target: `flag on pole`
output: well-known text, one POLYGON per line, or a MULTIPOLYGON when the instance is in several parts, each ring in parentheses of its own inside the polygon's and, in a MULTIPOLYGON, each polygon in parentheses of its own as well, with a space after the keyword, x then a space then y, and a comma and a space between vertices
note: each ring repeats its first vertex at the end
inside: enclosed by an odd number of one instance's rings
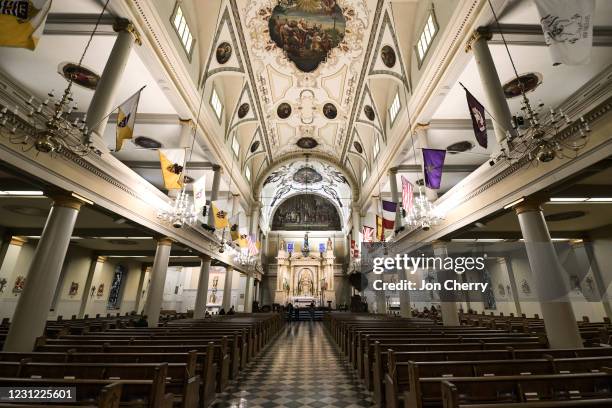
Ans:
POLYGON ((247 235, 245 234, 241 234, 238 240, 238 244, 240 248, 248 248, 247 235))
POLYGON ((401 176, 402 188, 402 206, 407 213, 411 211, 413 206, 414 194, 413 185, 403 176, 401 176))
POLYGON ((116 143, 115 152, 119 152, 122 147, 124 139, 132 139, 133 135, 136 116, 138 106, 141 93, 143 88, 142 88, 120 105, 118 108, 116 123, 116 143))
POLYGON ((230 234, 232 241, 238 241, 240 238, 239 228, 238 224, 235 223, 234 225, 233 223, 230 229, 230 234))
POLYGON ((397 203, 389 201, 382 200, 383 218, 383 225, 384 229, 392 230, 394 227, 395 219, 397 208, 397 203))
POLYGON ((540 16, 540 20, 546 43, 553 61, 553 65, 584 65, 590 62, 593 39, 593 22, 595 6, 595 0, 535 0, 540 16))
POLYGON ((214 220, 215 228, 218 229, 223 229, 229 226, 228 216, 229 218, 229 216, 227 212, 221 209, 217 208, 214 202, 212 202, 211 205, 214 216, 214 220))
POLYGON ((193 182, 193 192, 194 204, 196 213, 201 214, 203 209, 206 205, 206 195, 205 191, 206 183, 206 179, 204 175, 193 182))
POLYGON ((383 220, 381 216, 376 215, 376 239, 379 241, 384 241, 385 239, 384 235, 383 220))
POLYGON ((422 148, 423 156, 423 166, 425 183, 426 187, 433 189, 439 189, 440 187, 446 151, 438 149, 432 149, 422 148))
POLYGON ((159 154, 161 167, 165 188, 169 190, 174 189, 181 189, 183 185, 182 175, 184 162, 185 162, 185 149, 159 149, 159 154))
POLYGON ((0 3, 0 47, 8 47, 25 48, 31 50, 35 49, 42 34, 51 5, 52 0, 2 0, 0 3))
POLYGON ((363 241, 366 242, 373 242, 374 240, 374 228, 368 226, 364 226, 362 227, 363 241))
POLYGON ((482 104, 466 89, 466 96, 474 132, 476 140, 481 147, 487 148, 488 144, 485 110, 482 104))

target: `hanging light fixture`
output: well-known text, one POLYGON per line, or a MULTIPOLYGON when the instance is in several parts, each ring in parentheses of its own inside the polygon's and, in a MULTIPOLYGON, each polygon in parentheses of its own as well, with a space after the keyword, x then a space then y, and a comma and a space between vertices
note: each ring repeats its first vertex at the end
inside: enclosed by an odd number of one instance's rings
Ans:
POLYGON ((429 230, 431 226, 435 226, 441 221, 442 217, 437 212, 433 203, 428 200, 426 196, 422 191, 422 187, 419 186, 419 195, 414 199, 412 209, 407 212, 405 220, 407 224, 413 227, 419 227, 425 230, 429 230))
MULTIPOLYGON (((72 88, 75 78, 71 76, 67 86, 59 100, 55 100, 55 91, 51 90, 43 101, 37 100, 32 94, 26 102, 25 111, 21 112, 18 104, 13 108, 0 104, 0 127, 8 129, 11 143, 30 146, 25 151, 31 150, 33 148, 42 153, 58 153, 66 151, 82 156, 86 155, 93 150, 91 144, 82 142, 91 131, 86 124, 86 115, 80 118, 73 118, 72 113, 78 109, 78 105, 74 98, 72 88)), ((106 10, 109 0, 105 3, 87 43, 81 55, 78 65, 80 67, 96 33, 101 19, 106 10)))
POLYGON ((169 223, 171 223, 174 228, 180 228, 186 225, 193 225, 197 220, 198 213, 196 212, 194 203, 189 193, 187 193, 185 183, 182 184, 184 185, 175 199, 172 208, 168 210, 159 211, 158 218, 169 223))
POLYGON ((501 153, 497 159, 505 159, 513 163, 526 160, 534 164, 549 162, 556 158, 575 158, 580 150, 586 147, 591 130, 588 122, 582 116, 577 120, 572 119, 561 109, 549 108, 548 113, 543 113, 545 105, 541 100, 535 108, 526 95, 525 85, 517 70, 515 63, 507 43, 496 13, 490 0, 487 1, 493 14, 496 24, 512 66, 521 95, 521 104, 520 111, 513 116, 511 125, 514 131, 513 135, 508 129, 506 133, 508 148, 503 148, 501 153), (563 132, 567 127, 571 130, 567 134, 563 132))

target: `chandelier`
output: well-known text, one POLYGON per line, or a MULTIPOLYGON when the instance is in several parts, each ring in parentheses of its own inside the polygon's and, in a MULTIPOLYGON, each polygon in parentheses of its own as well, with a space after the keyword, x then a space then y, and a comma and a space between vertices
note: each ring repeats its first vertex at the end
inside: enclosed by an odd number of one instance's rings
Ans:
POLYGON ((185 182, 174 201, 172 208, 168 210, 163 210, 158 213, 158 218, 169 223, 171 223, 174 228, 180 228, 186 225, 190 225, 196 222, 198 214, 196 211, 195 206, 190 194, 186 192, 185 182))
POLYGON ((442 218, 438 213, 433 205, 422 191, 422 189, 419 185, 419 194, 414 199, 412 208, 406 212, 406 218, 405 218, 407 225, 414 227, 419 227, 424 230, 429 230, 431 226, 434 226, 438 224, 442 218))
POLYGON ((496 24, 512 66, 521 95, 521 111, 512 118, 511 123, 514 133, 506 130, 507 147, 503 147, 497 159, 505 159, 513 163, 528 161, 533 164, 549 162, 556 158, 575 158, 580 150, 586 147, 591 129, 588 122, 582 116, 577 120, 572 120, 563 110, 550 108, 548 114, 542 114, 544 103, 540 101, 535 109, 526 95, 525 84, 518 73, 515 63, 507 43, 496 12, 490 0, 487 1, 493 14, 496 24))
MULTIPOLYGON (((79 108, 74 99, 72 88, 75 77, 71 76, 67 85, 60 99, 55 100, 55 91, 51 90, 44 100, 36 100, 32 94, 25 102, 25 111, 21 113, 18 105, 11 109, 7 106, 0 104, 0 127, 8 129, 9 133, 9 141, 14 144, 29 145, 24 151, 28 151, 33 148, 42 153, 60 153, 68 151, 81 156, 87 155, 90 151, 94 151, 94 147, 89 142, 83 143, 91 131, 86 124, 86 114, 80 118, 71 114, 79 108)), ((78 67, 80 67, 96 33, 101 19, 106 10, 109 0, 107 0, 97 20, 79 60, 78 67)), ((96 150, 97 155, 101 153, 96 150)))

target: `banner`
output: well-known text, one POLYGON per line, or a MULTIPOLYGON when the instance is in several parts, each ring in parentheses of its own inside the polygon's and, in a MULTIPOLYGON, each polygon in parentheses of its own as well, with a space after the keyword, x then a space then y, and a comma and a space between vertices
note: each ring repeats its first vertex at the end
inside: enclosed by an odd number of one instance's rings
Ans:
POLYGON ((379 241, 384 241, 385 239, 384 235, 383 220, 381 216, 376 215, 376 239, 379 241))
POLYGON ((181 189, 183 184, 182 179, 183 166, 185 161, 185 149, 159 149, 160 162, 165 188, 169 190, 174 189, 181 189))
POLYGON ((466 96, 474 132, 476 140, 481 147, 487 148, 488 144, 486 121, 485 110, 482 104, 466 89, 466 96))
POLYGON ((383 225, 384 229, 392 230, 394 228, 396 211, 397 211, 397 203, 389 201, 382 200, 383 218, 383 225))
POLYGON ((414 192, 413 185, 403 176, 401 176, 402 188, 402 206, 404 210, 408 213, 412 210, 414 197, 414 192))
POLYGON ((196 213, 201 214, 203 209, 206 205, 206 195, 205 191, 206 185, 206 181, 205 174, 193 182, 193 196, 196 213))
POLYGON ((229 220, 228 222, 229 215, 226 211, 217 208, 214 202, 213 203, 212 201, 211 206, 214 216, 214 227, 217 229, 223 229, 229 226, 229 220))
POLYGON ((51 0, 0 0, 0 47, 10 47, 25 48, 31 50, 35 49, 43 32, 48 13, 51 7, 51 0))
POLYGON ((446 151, 437 149, 430 149, 422 148, 423 156, 423 164, 425 184, 427 188, 435 189, 439 189, 440 187, 446 151))
POLYGON ((120 151, 124 140, 128 139, 132 139, 133 135, 137 110, 142 89, 141 89, 124 102, 118 107, 118 112, 116 122, 116 143, 115 152, 120 151))
POLYGON ((535 3, 540 15, 540 21, 546 42, 554 65, 564 64, 569 65, 584 65, 590 62, 593 39, 593 16, 595 8, 595 0, 536 0, 535 3))
POLYGON ((373 242, 374 240, 374 228, 368 226, 364 226, 362 227, 363 241, 366 242, 373 242))
POLYGON ((230 234, 232 241, 238 241, 240 238, 240 236, 238 224, 233 224, 230 229, 230 234))

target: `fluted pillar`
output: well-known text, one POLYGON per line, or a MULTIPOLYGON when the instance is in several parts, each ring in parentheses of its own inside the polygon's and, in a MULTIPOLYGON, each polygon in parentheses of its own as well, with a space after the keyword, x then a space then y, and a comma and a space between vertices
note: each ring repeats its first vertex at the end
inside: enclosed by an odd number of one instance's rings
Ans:
POLYGON ((559 260, 551 239, 541 206, 541 201, 533 199, 528 199, 514 207, 517 214, 522 234, 524 239, 531 271, 536 283, 536 288, 541 308, 548 340, 552 348, 581 348, 583 344, 570 300, 568 296, 569 290, 567 286, 565 272, 559 260))
MULTIPOLYGON (((444 326, 458 326, 460 325, 456 300, 453 292, 442 290, 440 293, 440 301, 442 320, 444 326)), ((448 251, 446 242, 440 241, 434 241, 432 244, 434 256, 437 258, 446 258, 448 255, 448 251)), ((439 282, 443 282, 449 279, 456 279, 457 277, 454 271, 443 270, 436 271, 439 282)))
POLYGON ((220 182, 221 172, 221 167, 218 165, 212 165, 213 173, 213 177, 212 188, 209 196, 209 200, 211 204, 209 207, 208 216, 208 225, 214 227, 215 223, 214 222, 214 214, 212 208, 212 202, 217 200, 218 196, 220 182))
POLYGON ((156 253, 150 275, 150 284, 144 310, 144 313, 147 317, 149 327, 157 327, 159 320, 160 312, 163 299, 163 293, 167 272, 172 243, 170 238, 165 237, 158 240, 157 243, 156 253))
POLYGON ((88 109, 86 123, 87 127, 96 134, 98 138, 103 139, 107 121, 106 117, 111 114, 117 102, 116 95, 123 78, 123 74, 129 58, 134 43, 141 45, 141 39, 133 24, 128 19, 118 18, 114 23, 113 28, 118 34, 99 81, 88 109))
POLYGON ((251 273, 246 276, 245 294, 244 299, 244 312, 247 313, 251 313, 252 311, 252 307, 254 287, 254 279, 251 273))
POLYGON ((233 277, 234 271, 232 266, 226 266, 226 271, 224 283, 223 296, 222 303, 222 307, 226 312, 230 309, 231 305, 232 286, 233 282, 233 277))
MULTIPOLYGON (((415 127, 415 131, 417 138, 417 140, 421 149, 429 147, 429 141, 428 134, 429 124, 424 124, 420 123, 415 127)), ((426 198, 431 202, 435 202, 438 198, 438 194, 437 190, 429 188, 425 186, 424 189, 426 198)))
POLYGON ((487 29, 479 29, 473 33, 466 46, 466 52, 473 51, 479 72, 481 80, 487 99, 487 104, 483 103, 491 113, 495 119, 493 122, 497 142, 501 143, 506 137, 509 131, 513 136, 515 132, 512 126, 512 115, 508 106, 499 76, 487 42, 493 37, 487 29))
POLYGON ((399 193, 397 182, 397 168, 390 168, 389 171, 389 176, 390 188, 392 197, 392 201, 397 204, 395 218, 395 230, 396 230, 403 226, 403 219, 401 213, 401 208, 400 206, 402 202, 401 197, 399 193))
POLYGON ((43 334, 47 318, 54 294, 54 290, 57 286, 76 220, 83 202, 72 197, 66 196, 56 196, 54 201, 28 271, 26 284, 19 298, 13 318, 4 346, 4 351, 19 352, 31 352, 34 347, 35 339, 43 334))
POLYGON ((211 261, 211 257, 207 255, 201 255, 201 261, 200 272, 196 296, 195 302, 194 313, 194 318, 199 319, 204 318, 206 313, 206 308, 208 297, 209 280, 210 272, 211 261))

